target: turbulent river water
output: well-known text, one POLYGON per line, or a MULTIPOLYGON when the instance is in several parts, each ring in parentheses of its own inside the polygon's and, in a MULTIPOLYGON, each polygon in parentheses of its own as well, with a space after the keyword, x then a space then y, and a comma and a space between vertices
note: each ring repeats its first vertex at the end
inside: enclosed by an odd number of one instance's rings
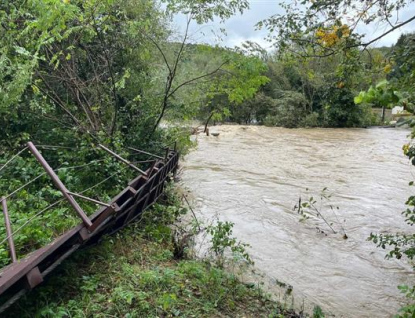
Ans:
POLYGON ((210 129, 221 134, 217 137, 198 136, 198 147, 184 159, 183 182, 193 195, 197 215, 207 220, 217 217, 221 220, 235 222, 234 233, 240 240, 251 244, 250 253, 258 270, 262 271, 271 282, 276 280, 293 286, 295 301, 319 305, 325 312, 341 317, 390 317, 395 314, 404 300, 396 286, 412 280, 411 266, 403 261, 384 259, 385 251, 366 240, 371 232, 382 232, 411 231, 400 214, 405 208, 405 201, 411 193, 408 184, 413 176, 410 164, 401 152, 402 145, 408 141, 409 130, 397 129, 289 129, 254 126, 221 126, 210 129), (320 218, 312 218, 300 223, 300 216, 293 208, 301 195, 304 199, 313 193, 317 199, 319 193, 325 186, 334 194, 330 201, 333 206, 340 207, 335 216, 326 205, 321 212, 339 233, 333 234, 320 218), (343 226, 348 236, 347 240, 343 239, 339 221, 343 226))

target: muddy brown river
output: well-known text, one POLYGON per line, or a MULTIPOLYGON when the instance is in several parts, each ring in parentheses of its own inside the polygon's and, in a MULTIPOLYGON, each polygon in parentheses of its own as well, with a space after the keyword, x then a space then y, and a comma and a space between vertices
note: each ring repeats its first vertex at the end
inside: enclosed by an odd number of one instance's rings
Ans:
POLYGON ((385 259, 385 251, 377 248, 367 238, 371 232, 411 231, 400 214, 405 208, 405 201, 411 193, 408 184, 414 174, 411 166, 402 153, 402 145, 408 141, 409 129, 289 129, 252 126, 218 126, 210 130, 221 134, 217 137, 198 136, 198 147, 184 159, 183 183, 192 192, 196 212, 200 218, 211 220, 217 216, 220 220, 235 222, 234 235, 251 245, 249 251, 258 270, 264 273, 269 282, 279 281, 293 286, 295 302, 319 306, 327 313, 340 317, 392 317, 405 300, 396 286, 413 280, 410 263, 403 261, 385 259), (300 195, 304 198, 314 193, 316 198, 325 186, 333 194, 330 204, 339 208, 335 217, 327 206, 323 206, 321 212, 339 233, 333 234, 320 218, 312 218, 300 223, 300 215, 292 209, 298 201, 300 195), (340 222, 348 235, 348 240, 342 238, 340 222))

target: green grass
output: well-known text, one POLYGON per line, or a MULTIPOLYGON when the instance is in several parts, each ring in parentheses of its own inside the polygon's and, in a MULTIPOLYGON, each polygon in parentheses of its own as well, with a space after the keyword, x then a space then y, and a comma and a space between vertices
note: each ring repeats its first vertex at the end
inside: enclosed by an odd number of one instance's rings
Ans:
POLYGON ((298 317, 273 301, 261 290, 238 281, 237 277, 208 261, 182 258, 175 258, 177 248, 172 239, 174 234, 171 225, 186 213, 176 195, 168 190, 166 198, 168 205, 155 205, 150 211, 146 212, 139 222, 131 225, 114 236, 104 237, 100 243, 77 252, 59 267, 47 278, 46 282, 22 298, 4 313, 4 317, 179 317, 298 317))
POLYGON ((190 260, 175 260, 172 251, 173 246, 167 242, 158 242, 150 240, 140 233, 141 228, 134 224, 115 237, 106 237, 99 245, 80 251, 58 269, 45 284, 33 291, 14 305, 4 315, 8 317, 176 317, 285 317, 277 304, 264 297, 262 293, 241 283, 233 276, 221 269, 202 261, 190 260))

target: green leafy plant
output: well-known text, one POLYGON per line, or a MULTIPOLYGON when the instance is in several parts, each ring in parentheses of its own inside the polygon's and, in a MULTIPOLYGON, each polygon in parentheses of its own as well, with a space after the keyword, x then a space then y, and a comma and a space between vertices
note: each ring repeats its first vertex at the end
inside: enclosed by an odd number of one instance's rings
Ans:
POLYGON ((357 104, 366 103, 374 104, 373 105, 382 107, 382 122, 386 121, 385 120, 385 109, 393 104, 398 102, 400 98, 398 94, 390 84, 387 80, 383 80, 374 87, 371 86, 367 92, 363 91, 360 92, 359 95, 354 98, 354 102, 357 104))
MULTIPOLYGON (((311 217, 320 218, 326 225, 334 234, 338 233, 334 227, 334 223, 327 217, 326 213, 323 214, 324 207, 327 206, 336 220, 337 224, 340 228, 344 239, 349 239, 342 224, 336 212, 340 208, 333 206, 330 202, 331 198, 333 194, 328 192, 328 188, 324 187, 317 198, 311 196, 305 200, 300 196, 297 204, 293 208, 301 217, 301 221, 305 221, 311 217)), ((317 226, 318 231, 322 233, 326 233, 318 227, 317 226)), ((308 191, 308 189, 305 190, 308 191)))
POLYGON ((211 225, 207 227, 207 232, 211 237, 211 242, 212 246, 209 248, 213 251, 217 258, 217 263, 222 266, 224 261, 225 251, 229 249, 233 255, 239 256, 245 261, 249 264, 254 264, 247 251, 248 244, 240 242, 234 237, 232 235, 234 223, 226 221, 227 222, 218 221, 215 225, 211 225))

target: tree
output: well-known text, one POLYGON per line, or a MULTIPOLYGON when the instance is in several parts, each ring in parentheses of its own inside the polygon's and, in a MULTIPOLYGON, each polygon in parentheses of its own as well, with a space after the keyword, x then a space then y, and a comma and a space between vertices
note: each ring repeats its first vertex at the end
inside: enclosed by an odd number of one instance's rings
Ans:
POLYGON ((382 122, 386 121, 385 120, 385 109, 393 104, 399 102, 399 97, 395 91, 393 87, 391 87, 388 81, 384 80, 376 85, 375 87, 370 87, 367 92, 361 91, 358 96, 355 97, 354 100, 356 104, 367 103, 373 104, 373 105, 382 107, 382 122))
POLYGON ((274 43, 279 51, 290 50, 293 44, 303 48, 301 55, 308 56, 326 57, 344 52, 351 48, 358 47, 365 50, 371 45, 388 34, 415 20, 415 14, 402 22, 399 18, 399 11, 407 6, 408 2, 404 0, 366 1, 356 1, 344 0, 324 1, 305 0, 298 4, 284 3, 280 5, 285 12, 281 14, 276 14, 265 20, 258 23, 258 27, 266 27, 269 31, 268 39, 274 43), (383 33, 367 41, 363 41, 363 36, 356 31, 360 25, 378 24, 386 23, 391 27, 383 33), (347 14, 347 25, 342 21, 347 14))
POLYGON ((152 131, 156 130, 169 107, 171 98, 181 89, 186 86, 194 84, 209 77, 213 76, 221 70, 228 62, 226 58, 219 64, 208 71, 200 74, 194 77, 187 78, 182 81, 178 81, 179 77, 178 75, 188 48, 189 34, 190 25, 194 22, 201 24, 207 23, 213 21, 215 17, 219 17, 223 22, 237 12, 242 13, 244 9, 248 8, 248 1, 222 0, 216 0, 207 2, 200 0, 196 1, 186 0, 175 0, 173 1, 168 1, 166 15, 171 16, 178 14, 183 14, 187 16, 184 34, 181 41, 177 45, 178 49, 171 58, 164 48, 168 48, 172 45, 161 44, 150 37, 149 38, 161 55, 166 69, 166 76, 161 103, 161 109, 152 131))
POLYGON ((207 92, 207 103, 206 105, 208 116, 205 122, 205 132, 211 118, 218 121, 223 119, 222 115, 229 117, 231 114, 229 105, 237 107, 245 101, 253 98, 260 87, 270 81, 264 74, 266 70, 266 64, 255 56, 248 56, 239 51, 234 52, 228 49, 225 53, 225 57, 228 62, 224 66, 222 72, 218 73, 209 86, 207 92))
MULTIPOLYGON (((53 121, 61 128, 71 129, 85 133, 95 138, 108 138, 113 141, 125 126, 135 127, 138 119, 143 112, 141 108, 144 90, 148 69, 148 49, 141 45, 144 41, 141 30, 145 30, 156 38, 164 36, 163 18, 151 0, 99 1, 95 0, 77 1, 46 0, 44 1, 12 1, 1 4, 0 51, 0 68, 2 72, 0 83, 2 95, 0 108, 4 116, 4 120, 14 117, 14 123, 21 123, 53 121)), ((17 127, 16 131, 32 134, 40 129, 29 131, 31 125, 17 127)), ((14 136, 12 131, 2 131, 9 139, 14 136)))

